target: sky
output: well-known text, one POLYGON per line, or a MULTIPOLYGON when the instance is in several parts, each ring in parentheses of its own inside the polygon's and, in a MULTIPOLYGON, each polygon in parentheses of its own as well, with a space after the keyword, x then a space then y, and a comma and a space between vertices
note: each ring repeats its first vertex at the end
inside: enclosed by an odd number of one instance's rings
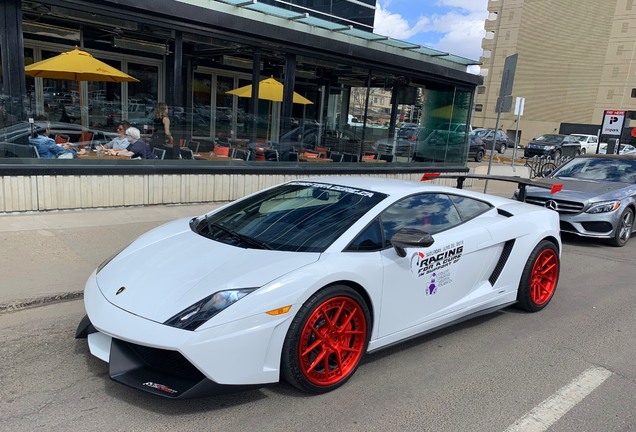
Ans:
POLYGON ((488 0, 378 0, 375 18, 375 33, 406 41, 447 52, 456 55, 478 61, 482 53, 481 43, 485 33, 484 22, 488 15, 487 8, 488 0))

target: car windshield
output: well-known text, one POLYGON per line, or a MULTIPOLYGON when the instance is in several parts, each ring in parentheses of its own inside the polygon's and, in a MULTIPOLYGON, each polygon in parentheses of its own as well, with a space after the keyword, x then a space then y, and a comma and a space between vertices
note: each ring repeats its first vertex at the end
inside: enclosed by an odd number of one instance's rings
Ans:
POLYGON ((584 180, 613 182, 636 183, 636 160, 607 158, 574 158, 551 174, 550 177, 557 178, 571 178, 584 180))
POLYGON ((563 137, 558 135, 541 135, 535 138, 534 137, 534 141, 541 141, 549 143, 560 143, 563 139, 563 137))
POLYGON ((196 218, 191 224, 194 231, 214 240, 240 247, 299 252, 322 252, 363 215, 385 198, 385 194, 331 184, 310 182, 294 181, 265 191, 235 203, 215 213, 196 218))
POLYGON ((397 134, 398 138, 404 138, 417 135, 417 128, 411 127, 406 128, 402 127, 404 128, 399 129, 397 134))

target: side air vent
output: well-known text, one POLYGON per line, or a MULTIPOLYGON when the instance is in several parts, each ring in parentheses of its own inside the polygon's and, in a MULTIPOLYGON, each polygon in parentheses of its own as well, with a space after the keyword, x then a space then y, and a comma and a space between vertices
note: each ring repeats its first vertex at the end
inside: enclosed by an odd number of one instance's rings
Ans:
POLYGON ((509 258, 513 248, 515 241, 514 239, 506 242, 504 246, 500 257, 495 268, 489 278, 489 282, 494 286, 500 275, 506 263, 509 258))
POLYGON ((512 217, 513 215, 513 214, 505 210, 498 208, 497 210, 500 215, 507 217, 512 217))

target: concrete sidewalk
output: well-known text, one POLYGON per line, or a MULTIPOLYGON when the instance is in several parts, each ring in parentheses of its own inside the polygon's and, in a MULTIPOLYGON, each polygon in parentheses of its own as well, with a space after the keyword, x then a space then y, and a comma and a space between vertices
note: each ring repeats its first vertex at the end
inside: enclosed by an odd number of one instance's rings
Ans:
MULTIPOLYGON (((190 205, 152 206, 128 208, 62 211, 56 212, 0 215, 0 241, 2 245, 0 252, 0 313, 51 302, 81 297, 87 277, 102 261, 121 249, 141 234, 163 223, 182 217, 190 217, 202 214, 221 205, 217 203, 190 205)), ((510 198, 516 188, 515 184, 490 181, 488 185, 488 193, 510 198)), ((473 180, 468 189, 484 192, 484 181, 473 180)), ((177 262, 181 257, 166 257, 166 263, 177 262)))
MULTIPOLYGON (((0 242, 2 246, 0 253, 0 313, 54 301, 80 297, 87 277, 102 261, 121 249, 141 234, 165 222, 179 218, 200 215, 220 205, 216 203, 192 205, 151 206, 128 208, 64 211, 56 212, 0 215, 0 242)), ((166 258, 167 262, 181 258, 175 256, 166 258)))

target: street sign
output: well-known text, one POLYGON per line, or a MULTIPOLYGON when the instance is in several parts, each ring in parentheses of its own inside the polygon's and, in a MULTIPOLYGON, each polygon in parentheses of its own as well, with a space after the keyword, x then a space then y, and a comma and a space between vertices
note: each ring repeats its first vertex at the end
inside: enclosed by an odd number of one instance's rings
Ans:
POLYGON ((496 112, 510 112, 512 105, 512 92, 518 56, 518 54, 514 54, 505 58, 504 68, 496 108, 496 112))
POLYGON ((517 97, 516 99, 514 113, 517 116, 522 116, 523 114, 525 102, 525 98, 521 97, 517 97))
POLYGON ((622 131, 624 121, 626 113, 626 110, 605 110, 604 117, 601 134, 604 135, 611 135, 620 136, 622 131))

